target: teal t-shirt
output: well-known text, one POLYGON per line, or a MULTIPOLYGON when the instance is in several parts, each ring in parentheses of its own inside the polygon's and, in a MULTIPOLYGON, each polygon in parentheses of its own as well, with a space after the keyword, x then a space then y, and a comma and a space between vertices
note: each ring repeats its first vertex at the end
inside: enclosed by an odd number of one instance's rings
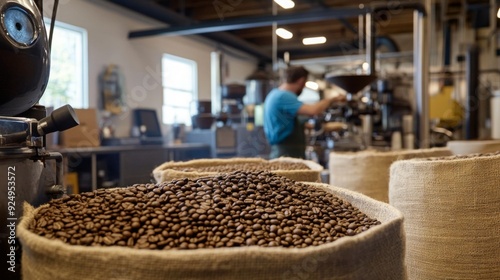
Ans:
POLYGON ((295 118, 299 109, 303 103, 298 100, 298 96, 292 92, 279 89, 280 88, 274 88, 267 96, 264 103, 264 131, 268 140, 271 145, 280 143, 288 136, 292 133, 295 123, 295 118))

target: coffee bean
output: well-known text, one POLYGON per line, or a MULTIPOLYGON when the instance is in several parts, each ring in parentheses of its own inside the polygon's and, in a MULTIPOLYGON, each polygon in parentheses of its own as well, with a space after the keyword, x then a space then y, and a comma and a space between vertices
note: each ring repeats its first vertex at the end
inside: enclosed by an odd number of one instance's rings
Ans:
POLYGON ((131 225, 131 227, 135 229, 140 228, 141 224, 138 222, 133 222, 131 225))
POLYGON ((160 220, 156 218, 154 218, 151 222, 151 224, 155 227, 156 227, 160 224, 160 220))
POLYGON ((271 224, 269 231, 273 233, 275 233, 277 230, 277 226, 273 224, 272 226, 271 224))
POLYGON ((93 242, 94 238, 92 237, 85 237, 80 239, 80 243, 83 245, 89 245, 93 242))
POLYGON ((263 227, 259 224, 254 224, 252 227, 253 230, 259 230, 263 227))
POLYGON ((99 189, 93 192, 67 196, 61 199, 55 199, 38 211, 33 222, 29 226, 31 231, 50 239, 58 239, 73 245, 96 246, 126 246, 138 249, 191 249, 241 246, 290 247, 300 248, 320 245, 363 232, 381 223, 368 217, 351 204, 328 193, 265 171, 240 171, 199 178, 195 180, 182 179, 158 184, 139 184, 123 189, 99 189))
POLYGON ((53 225, 53 229, 56 230, 61 230, 63 226, 63 224, 59 222, 55 222, 53 225))

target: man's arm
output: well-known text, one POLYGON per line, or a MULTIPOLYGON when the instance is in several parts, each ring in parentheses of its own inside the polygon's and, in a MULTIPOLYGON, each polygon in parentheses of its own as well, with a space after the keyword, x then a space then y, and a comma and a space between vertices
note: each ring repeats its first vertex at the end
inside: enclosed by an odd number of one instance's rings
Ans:
POLYGON ((345 96, 341 95, 335 97, 327 99, 320 100, 319 102, 312 104, 304 104, 299 108, 300 109, 296 112, 301 115, 306 115, 311 116, 318 115, 322 113, 328 108, 330 107, 332 103, 345 101, 345 96))

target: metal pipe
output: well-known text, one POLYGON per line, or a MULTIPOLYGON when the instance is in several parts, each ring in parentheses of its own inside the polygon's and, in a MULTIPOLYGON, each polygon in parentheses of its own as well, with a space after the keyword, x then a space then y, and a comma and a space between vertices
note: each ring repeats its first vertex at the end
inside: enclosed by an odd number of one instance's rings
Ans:
POLYGON ((55 152, 49 152, 50 156, 46 159, 55 159, 56 163, 56 184, 59 185, 64 185, 63 174, 64 169, 63 168, 62 164, 63 162, 63 158, 62 154, 55 152))
POLYGON ((359 15, 358 18, 358 43, 359 53, 361 54, 363 53, 364 45, 364 19, 365 21, 364 15, 359 15))
POLYGON ((467 99, 465 127, 465 140, 479 139, 479 108, 480 104, 479 93, 478 89, 479 83, 479 48, 473 44, 468 47, 466 54, 466 73, 467 95, 467 99))
POLYGON ((53 199, 59 198, 67 192, 66 186, 64 185, 63 174, 64 176, 63 170, 64 172, 63 163, 63 155, 57 152, 49 152, 46 156, 42 156, 43 160, 55 160, 56 164, 56 171, 55 184, 51 186, 46 189, 46 194, 52 198, 53 199))
POLYGON ((416 104, 415 118, 416 124, 416 134, 418 137, 416 140, 419 148, 428 148, 430 144, 429 104, 428 87, 428 66, 429 68, 428 43, 426 33, 426 22, 424 14, 417 10, 414 10, 414 29, 413 33, 414 37, 413 39, 414 47, 414 85, 416 104))
POLYGON ((217 113, 221 112, 222 108, 221 87, 222 83, 221 68, 221 51, 213 51, 211 54, 211 104, 212 114, 216 115, 217 113))
POLYGON ((422 131, 419 139, 420 143, 420 148, 430 148, 430 104, 429 87, 430 51, 430 41, 429 30, 431 30, 431 25, 430 18, 425 11, 432 11, 432 0, 424 0, 425 6, 423 10, 416 9, 420 15, 420 30, 421 34, 420 37, 422 41, 422 47, 420 56, 422 67, 420 70, 422 78, 422 86, 421 84, 422 92, 422 115, 423 117, 421 127, 422 127, 422 131))
MULTIPOLYGON (((491 29, 489 34, 494 34, 494 36, 490 36, 489 39, 489 57, 494 58, 498 57, 497 56, 497 35, 496 37, 497 31, 497 25, 493 23, 495 23, 497 19, 497 12, 499 8, 497 4, 497 0, 490 0, 490 29, 491 29)), ((490 59, 490 62, 489 69, 496 68, 497 64, 497 59, 490 59)))
POLYGON ((376 73, 375 68, 375 49, 376 51, 375 42, 375 38, 374 21, 373 17, 371 13, 367 13, 366 16, 366 60, 369 65, 369 69, 368 74, 373 75, 376 73))
MULTIPOLYGON (((272 25, 272 67, 274 74, 278 74, 278 41, 276 32, 277 28, 277 22, 273 22, 272 25)), ((276 16, 278 12, 277 6, 276 2, 272 1, 272 12, 273 16, 276 16)))
POLYGON ((447 20, 449 21, 444 21, 443 31, 443 36, 444 40, 443 44, 444 52, 443 50, 444 67, 446 68, 450 67, 451 63, 451 30, 451 21, 447 20))
POLYGON ((420 107, 421 93, 420 87, 421 85, 421 76, 418 70, 420 66, 420 62, 419 55, 420 55, 419 48, 420 37, 419 28, 419 16, 418 12, 414 11, 413 16, 413 69, 414 73, 413 82, 414 92, 415 96, 414 121, 415 122, 414 127, 415 134, 417 137, 416 141, 418 142, 418 139, 420 139, 420 124, 419 120, 421 119, 421 111, 420 107))

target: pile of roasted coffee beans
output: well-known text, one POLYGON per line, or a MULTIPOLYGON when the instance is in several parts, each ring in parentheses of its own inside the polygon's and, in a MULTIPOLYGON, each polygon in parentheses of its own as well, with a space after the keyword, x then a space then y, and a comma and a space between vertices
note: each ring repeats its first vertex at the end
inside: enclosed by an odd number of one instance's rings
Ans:
POLYGON ((268 171, 283 170, 311 170, 306 164, 299 162, 263 162, 261 163, 233 163, 213 165, 209 166, 189 167, 170 167, 170 169, 187 172, 234 172, 243 170, 244 171, 257 171, 264 170, 268 171))
POLYGON ((368 217, 350 204, 321 189, 294 181, 268 172, 248 172, 240 171, 192 180, 183 179, 157 184, 147 184, 115 189, 102 189, 92 192, 72 195, 52 201, 45 207, 41 207, 30 226, 32 232, 50 239, 59 239, 72 245, 105 246, 125 246, 142 249, 189 249, 246 246, 256 245, 266 247, 278 246, 299 248, 324 244, 345 236, 352 236, 381 223, 368 217))

